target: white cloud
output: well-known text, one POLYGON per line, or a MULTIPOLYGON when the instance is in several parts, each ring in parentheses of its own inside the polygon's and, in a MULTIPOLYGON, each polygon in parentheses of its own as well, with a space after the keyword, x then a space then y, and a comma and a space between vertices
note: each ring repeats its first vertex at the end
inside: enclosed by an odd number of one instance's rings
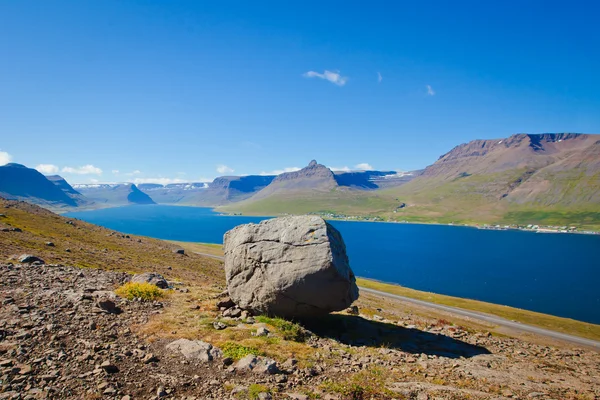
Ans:
POLYGON ((311 78, 318 78, 326 80, 339 86, 343 86, 348 82, 348 77, 342 77, 339 71, 331 71, 325 70, 323 74, 313 71, 309 71, 303 74, 304 77, 311 78))
POLYGON ((112 174, 117 175, 121 172, 118 170, 112 170, 112 174))
POLYGON ((38 171, 43 174, 47 175, 51 174, 55 174, 59 172, 59 167, 55 165, 51 164, 39 164, 34 168, 38 171))
POLYGON ((369 171, 370 170, 374 170, 374 168, 368 163, 360 163, 356 165, 355 168, 359 170, 369 171))
POLYGON ((333 171, 344 172, 349 172, 352 170, 349 167, 345 166, 343 167, 328 167, 329 169, 333 171))
POLYGON ((134 170, 134 171, 127 173, 126 173, 123 175, 129 176, 133 176, 141 174, 141 171, 139 170, 134 170))
POLYGON ((71 167, 64 167, 61 172, 68 173, 82 175, 99 175, 103 174, 101 169, 90 164, 87 165, 75 168, 71 167))
POLYGON ((0 151, 0 165, 4 165, 10 163, 12 159, 12 157, 10 154, 6 152, 0 151))
POLYGON ((436 93, 432 87, 430 86, 432 85, 426 85, 427 90, 427 94, 430 96, 434 96, 436 93))
POLYGON ((226 165, 220 164, 218 165, 217 166, 216 171, 221 174, 227 174, 235 172, 233 171, 235 170, 231 168, 226 165))
POLYGON ((286 167, 286 168, 278 170, 275 170, 267 172, 264 171, 259 174, 264 176, 267 175, 279 175, 283 173, 299 171, 302 168, 296 167, 286 167))
POLYGON ((383 79, 383 78, 380 72, 377 72, 378 79, 378 83, 381 83, 383 79))

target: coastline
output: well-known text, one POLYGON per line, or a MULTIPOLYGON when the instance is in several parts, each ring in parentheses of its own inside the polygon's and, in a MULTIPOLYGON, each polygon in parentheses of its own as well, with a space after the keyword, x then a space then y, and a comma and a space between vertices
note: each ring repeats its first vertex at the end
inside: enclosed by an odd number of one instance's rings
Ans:
MULTIPOLYGON (((356 219, 356 216, 346 216, 346 218, 338 218, 317 213, 301 214, 288 213, 284 214, 266 215, 252 215, 237 213, 226 213, 218 211, 216 207, 212 207, 177 204, 157 204, 148 205, 151 206, 169 206, 180 207, 203 208, 209 209, 214 212, 216 216, 229 217, 246 217, 269 218, 274 218, 292 215, 314 215, 319 216, 328 221, 355 222, 420 225, 448 226, 469 228, 481 230, 508 231, 518 231, 534 233, 557 234, 600 235, 600 230, 590 230, 578 231, 550 229, 549 227, 541 226, 537 229, 524 228, 516 226, 507 226, 474 223, 443 223, 431 221, 432 222, 400 221, 356 219)), ((49 210, 61 215, 76 212, 96 211, 102 209, 117 208, 135 206, 148 206, 132 204, 133 205, 119 205, 111 206, 107 205, 99 207, 80 209, 75 208, 66 210, 62 209, 58 210, 49 208, 49 210)))
MULTIPOLYGON (((600 324, 596 324, 508 306, 476 300, 416 290, 392 283, 388 283, 369 278, 357 277, 357 285, 366 291, 373 291, 385 293, 394 296, 399 296, 419 302, 428 303, 430 307, 441 308, 447 307, 465 310, 469 313, 481 313, 482 320, 491 316, 506 320, 510 324, 518 323, 541 329, 600 342, 600 324)), ((179 242, 170 242, 176 243, 182 247, 197 254, 218 259, 222 261, 223 257, 222 251, 214 251, 223 244, 209 243, 179 242)))

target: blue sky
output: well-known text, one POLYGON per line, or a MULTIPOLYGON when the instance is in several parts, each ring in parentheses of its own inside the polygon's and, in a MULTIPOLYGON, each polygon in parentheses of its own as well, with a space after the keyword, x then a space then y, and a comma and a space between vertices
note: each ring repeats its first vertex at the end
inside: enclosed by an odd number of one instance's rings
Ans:
POLYGON ((593 1, 471 1, 326 1, 50 1, 0 1, 0 162, 13 161, 63 175, 71 182, 158 181, 199 181, 226 174, 252 174, 305 166, 313 158, 331 167, 409 170, 425 167, 457 144, 480 138, 502 138, 518 132, 600 132, 600 32, 597 27, 600 3, 593 1))

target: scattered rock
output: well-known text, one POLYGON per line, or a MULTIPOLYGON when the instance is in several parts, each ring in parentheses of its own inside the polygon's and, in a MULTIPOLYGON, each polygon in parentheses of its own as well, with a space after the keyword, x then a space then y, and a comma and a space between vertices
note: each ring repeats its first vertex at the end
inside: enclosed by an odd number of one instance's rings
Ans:
POLYGON ((213 324, 214 329, 218 330, 222 330, 227 328, 227 325, 219 321, 214 321, 213 324))
POLYGON ((266 336, 270 333, 269 330, 264 327, 259 327, 255 333, 255 336, 259 337, 262 336, 266 336))
POLYGON ((142 283, 149 283, 154 285, 162 289, 168 289, 169 285, 166 279, 162 275, 155 273, 149 272, 137 274, 132 277, 131 282, 142 283))
POLYGON ((239 226, 227 232, 224 237, 225 267, 228 291, 233 301, 242 309, 249 310, 255 313, 288 317, 302 317, 320 315, 345 309, 358 298, 358 290, 353 272, 350 267, 341 233, 318 216, 292 216, 263 221, 259 224, 248 224, 239 226))
POLYGON ((231 308, 235 306, 235 304, 231 299, 230 297, 225 297, 227 298, 222 299, 217 302, 216 306, 220 309, 222 308, 227 309, 231 308))
POLYGON ((115 365, 111 363, 109 362, 111 361, 104 361, 100 366, 104 371, 110 374, 119 372, 119 368, 115 365))
POLYGON ((56 245, 52 242, 46 242, 46 244, 45 242, 46 246, 53 247, 56 245))
POLYGON ((116 314, 120 312, 120 310, 116 305, 114 301, 108 298, 99 298, 96 303, 97 307, 111 314, 116 314))
POLYGON ((173 253, 177 254, 181 254, 181 255, 185 254, 185 250, 183 249, 176 249, 172 251, 174 252, 173 253))
POLYGON ((24 254, 19 257, 18 262, 26 264, 37 263, 35 262, 44 264, 45 262, 40 258, 30 254, 24 254))
POLYGON ((197 340, 179 339, 167 345, 166 349, 173 352, 179 352, 186 358, 206 362, 212 361, 216 358, 222 357, 222 353, 221 350, 205 342, 197 340))

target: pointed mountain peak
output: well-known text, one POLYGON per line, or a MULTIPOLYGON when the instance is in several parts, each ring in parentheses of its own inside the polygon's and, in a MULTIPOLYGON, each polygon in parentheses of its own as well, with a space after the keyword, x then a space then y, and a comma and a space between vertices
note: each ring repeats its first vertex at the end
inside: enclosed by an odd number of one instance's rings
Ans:
POLYGON ((318 165, 317 161, 313 159, 313 161, 312 159, 308 165, 308 167, 313 167, 317 165, 318 165))

